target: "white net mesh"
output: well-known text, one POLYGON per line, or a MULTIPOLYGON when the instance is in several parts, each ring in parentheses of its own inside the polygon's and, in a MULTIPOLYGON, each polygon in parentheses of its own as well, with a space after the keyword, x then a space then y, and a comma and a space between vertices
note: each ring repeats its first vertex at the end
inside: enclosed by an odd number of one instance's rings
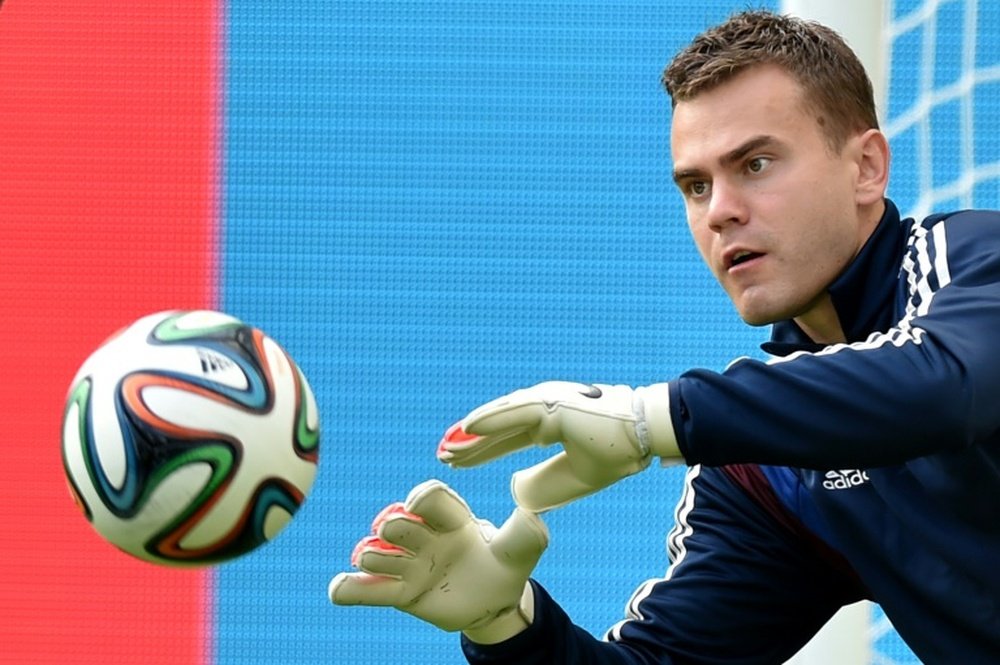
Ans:
MULTIPOLYGON (((893 150, 892 176, 889 193, 906 215, 920 218, 934 212, 963 208, 1000 208, 1000 38, 1000 3, 993 0, 887 0, 884 39, 888 49, 888 85, 883 122, 893 150)), ((907 665, 919 662, 880 610, 874 607, 870 631, 871 665, 907 665)))
POLYGON ((996 37, 1000 24, 1000 3, 989 0, 891 0, 887 3, 886 40, 890 50, 885 133, 890 137, 894 158, 890 194, 909 215, 919 217, 934 211, 975 207, 1000 207, 1000 41, 996 37))

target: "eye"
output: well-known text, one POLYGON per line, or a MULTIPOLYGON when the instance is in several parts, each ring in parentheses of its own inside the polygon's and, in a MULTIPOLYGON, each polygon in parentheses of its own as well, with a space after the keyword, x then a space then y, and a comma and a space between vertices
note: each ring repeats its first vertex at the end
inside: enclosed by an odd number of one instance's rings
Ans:
POLYGON ((771 158, 765 157, 755 157, 747 161, 746 166, 747 171, 755 174, 760 173, 766 169, 772 161, 771 158))
POLYGON ((691 180, 685 184, 683 188, 684 192, 688 197, 695 198, 700 198, 706 195, 709 190, 708 182, 703 180, 691 180))

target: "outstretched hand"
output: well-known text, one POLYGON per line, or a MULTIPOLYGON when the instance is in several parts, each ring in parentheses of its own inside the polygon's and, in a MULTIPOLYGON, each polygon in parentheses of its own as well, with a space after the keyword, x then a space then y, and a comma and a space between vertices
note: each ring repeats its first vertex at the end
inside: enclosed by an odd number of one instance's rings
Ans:
POLYGON ((647 467, 654 455, 669 461, 682 461, 670 419, 668 384, 660 384, 634 389, 629 387, 554 381, 519 390, 478 407, 449 429, 439 444, 437 452, 438 459, 454 467, 475 466, 531 446, 562 442, 563 451, 536 466, 517 472, 512 479, 512 493, 519 506, 535 512, 549 510, 604 488, 647 467))
POLYGON ((473 641, 494 642, 503 640, 530 626, 533 610, 531 587, 526 581, 548 543, 548 530, 536 515, 517 508, 499 529, 487 521, 477 519, 465 501, 444 483, 432 479, 413 488, 405 502, 392 504, 381 511, 372 525, 372 533, 357 544, 350 559, 360 572, 337 574, 329 584, 329 597, 334 604, 395 607, 447 631, 464 631, 473 641))

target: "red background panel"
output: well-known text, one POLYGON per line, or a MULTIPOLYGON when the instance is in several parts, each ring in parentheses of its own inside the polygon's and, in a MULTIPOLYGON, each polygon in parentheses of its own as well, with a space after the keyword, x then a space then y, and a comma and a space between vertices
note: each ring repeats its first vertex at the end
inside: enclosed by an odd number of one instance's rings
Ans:
POLYGON ((71 501, 62 472, 59 439, 63 400, 76 367, 109 333, 142 314, 161 309, 213 306, 217 207, 220 34, 216 2, 175 3, 150 0, 7 0, 0 8, 0 369, 0 409, 2 413, 0 499, 4 533, 0 546, 0 663, 51 663, 198 663, 211 659, 211 598, 208 572, 166 569, 134 560, 101 541, 71 501))

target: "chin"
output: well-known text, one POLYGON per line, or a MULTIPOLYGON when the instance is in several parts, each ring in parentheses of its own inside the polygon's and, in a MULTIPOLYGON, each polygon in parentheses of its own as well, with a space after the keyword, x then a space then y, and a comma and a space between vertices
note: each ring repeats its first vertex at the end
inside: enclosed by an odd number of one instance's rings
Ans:
POLYGON ((780 318, 758 317, 750 317, 741 315, 741 319, 747 324, 753 327, 760 327, 769 325, 781 320, 780 318))
POLYGON ((755 327, 766 326, 785 319, 791 318, 791 314, 786 316, 784 311, 778 312, 757 310, 737 307, 737 312, 741 319, 748 325, 755 327))

